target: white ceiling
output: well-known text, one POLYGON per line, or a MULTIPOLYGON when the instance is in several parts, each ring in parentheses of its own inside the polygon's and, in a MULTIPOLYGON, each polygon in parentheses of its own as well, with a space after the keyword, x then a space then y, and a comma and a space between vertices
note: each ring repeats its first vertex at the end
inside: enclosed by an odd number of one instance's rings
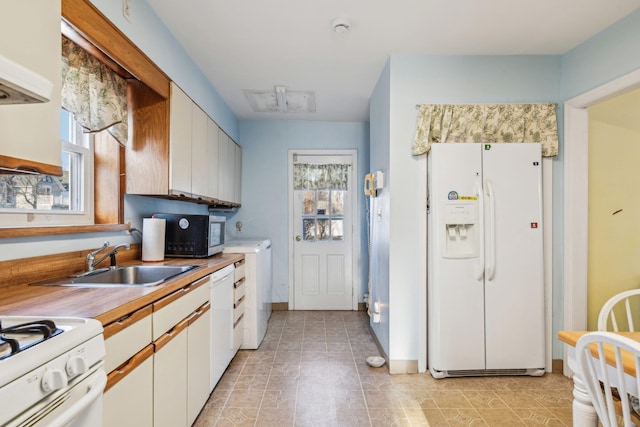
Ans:
POLYGON ((368 121, 368 106, 370 95, 390 54, 485 55, 562 54, 640 7, 640 0, 272 0, 191 0, 186 2, 171 0, 147 0, 204 73, 228 105, 240 119, 294 119, 340 121, 368 121), (242 90, 267 90, 283 85, 294 91, 315 91, 317 113, 254 113, 242 90), (340 34, 332 32, 331 22, 334 17, 347 17, 351 24, 351 32, 340 34))

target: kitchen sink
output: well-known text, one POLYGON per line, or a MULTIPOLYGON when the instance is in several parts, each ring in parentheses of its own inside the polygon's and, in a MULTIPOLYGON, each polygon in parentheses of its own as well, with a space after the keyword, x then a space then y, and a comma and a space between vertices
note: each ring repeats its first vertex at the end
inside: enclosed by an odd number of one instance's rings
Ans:
POLYGON ((159 285, 165 281, 198 267, 194 265, 180 266, 165 266, 134 265, 130 266, 126 266, 92 272, 71 279, 66 281, 57 281, 53 283, 41 283, 41 285, 54 286, 98 287, 146 287, 159 285))

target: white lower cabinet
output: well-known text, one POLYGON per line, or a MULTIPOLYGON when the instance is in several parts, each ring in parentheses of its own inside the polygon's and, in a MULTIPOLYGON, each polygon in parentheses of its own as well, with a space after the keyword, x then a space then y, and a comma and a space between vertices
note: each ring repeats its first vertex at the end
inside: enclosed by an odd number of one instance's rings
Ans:
POLYGON ((171 294, 153 304, 153 334, 155 341, 153 394, 154 398, 154 427, 179 427, 191 425, 208 399, 209 393, 210 360, 209 355, 209 339, 211 335, 210 308, 209 302, 211 277, 207 276, 182 289, 171 294))
POLYGON ((154 427, 181 427, 187 425, 187 365, 188 361, 187 350, 188 335, 187 330, 189 319, 185 319, 168 332, 155 341, 153 388, 154 416, 154 427))
POLYGON ((211 336, 210 275, 199 280, 121 319, 106 326, 104 330, 106 351, 105 366, 108 372, 108 381, 104 397, 104 427, 174 427, 191 426, 204 406, 210 394, 210 348, 211 336))
POLYGON ((153 427, 154 423, 153 410, 154 406, 152 390, 153 386, 154 362, 154 345, 150 344, 130 359, 128 363, 111 372, 108 377, 108 385, 103 397, 103 427, 153 427))
POLYGON ((192 425, 209 398, 210 392, 210 369, 211 315, 210 304, 208 303, 201 307, 189 318, 189 322, 187 340, 187 425, 192 425))
POLYGON ((245 259, 235 263, 234 280, 234 313, 233 332, 234 354, 239 350, 242 344, 244 336, 243 331, 244 331, 245 291, 245 259))
POLYGON ((108 379, 103 401, 103 427, 153 427, 153 357, 154 349, 151 338, 152 330, 152 306, 148 305, 125 317, 105 326, 104 331, 106 354, 105 359, 105 369, 108 373, 108 379))

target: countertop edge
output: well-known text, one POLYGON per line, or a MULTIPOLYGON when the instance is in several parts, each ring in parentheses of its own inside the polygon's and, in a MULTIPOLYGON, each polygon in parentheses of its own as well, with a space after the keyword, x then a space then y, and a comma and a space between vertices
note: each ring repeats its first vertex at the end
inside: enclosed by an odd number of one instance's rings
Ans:
POLYGON ((133 265, 199 265, 199 267, 154 287, 142 288, 90 288, 51 286, 36 286, 28 284, 15 285, 5 289, 0 298, 0 315, 20 315, 50 317, 88 317, 97 319, 105 326, 130 314, 170 294, 175 291, 216 271, 243 259, 243 254, 226 253, 207 258, 168 258, 161 262, 145 263, 138 261, 122 262, 120 266, 133 265))

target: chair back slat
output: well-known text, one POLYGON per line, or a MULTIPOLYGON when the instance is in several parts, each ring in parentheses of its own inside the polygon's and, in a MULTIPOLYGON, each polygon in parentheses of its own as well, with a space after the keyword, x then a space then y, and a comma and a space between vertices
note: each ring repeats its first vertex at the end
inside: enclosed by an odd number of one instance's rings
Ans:
POLYGON ((625 331, 635 332, 632 307, 637 307, 640 302, 640 289, 633 289, 616 294, 604 303, 599 313, 598 320, 598 330, 603 331, 612 330, 616 332, 625 331), (622 318, 616 319, 615 309, 620 303, 620 307, 618 312, 621 316, 626 315, 626 319, 622 318), (611 325, 611 329, 609 329, 609 322, 611 325), (624 304, 624 312, 622 306, 624 304), (632 299, 634 300, 632 305, 632 299))
POLYGON ((635 331, 633 322, 633 318, 630 305, 630 298, 627 298, 623 301, 625 301, 625 306, 627 318, 628 319, 629 331, 633 332, 635 331))
POLYGON ((635 426, 632 420, 632 409, 630 403, 630 396, 637 396, 640 390, 640 380, 637 375, 632 381, 624 369, 623 358, 628 358, 627 353, 633 355, 632 359, 636 373, 640 373, 640 342, 631 339, 611 332, 599 331, 585 334, 578 341, 576 345, 576 352, 579 371, 582 375, 585 387, 603 427, 613 427, 618 425, 617 416, 622 416, 625 427, 635 426), (622 413, 618 414, 616 410, 617 405, 622 406, 622 413), (607 364, 607 353, 611 356, 607 364), (616 390, 616 396, 612 390, 613 386, 616 390))

